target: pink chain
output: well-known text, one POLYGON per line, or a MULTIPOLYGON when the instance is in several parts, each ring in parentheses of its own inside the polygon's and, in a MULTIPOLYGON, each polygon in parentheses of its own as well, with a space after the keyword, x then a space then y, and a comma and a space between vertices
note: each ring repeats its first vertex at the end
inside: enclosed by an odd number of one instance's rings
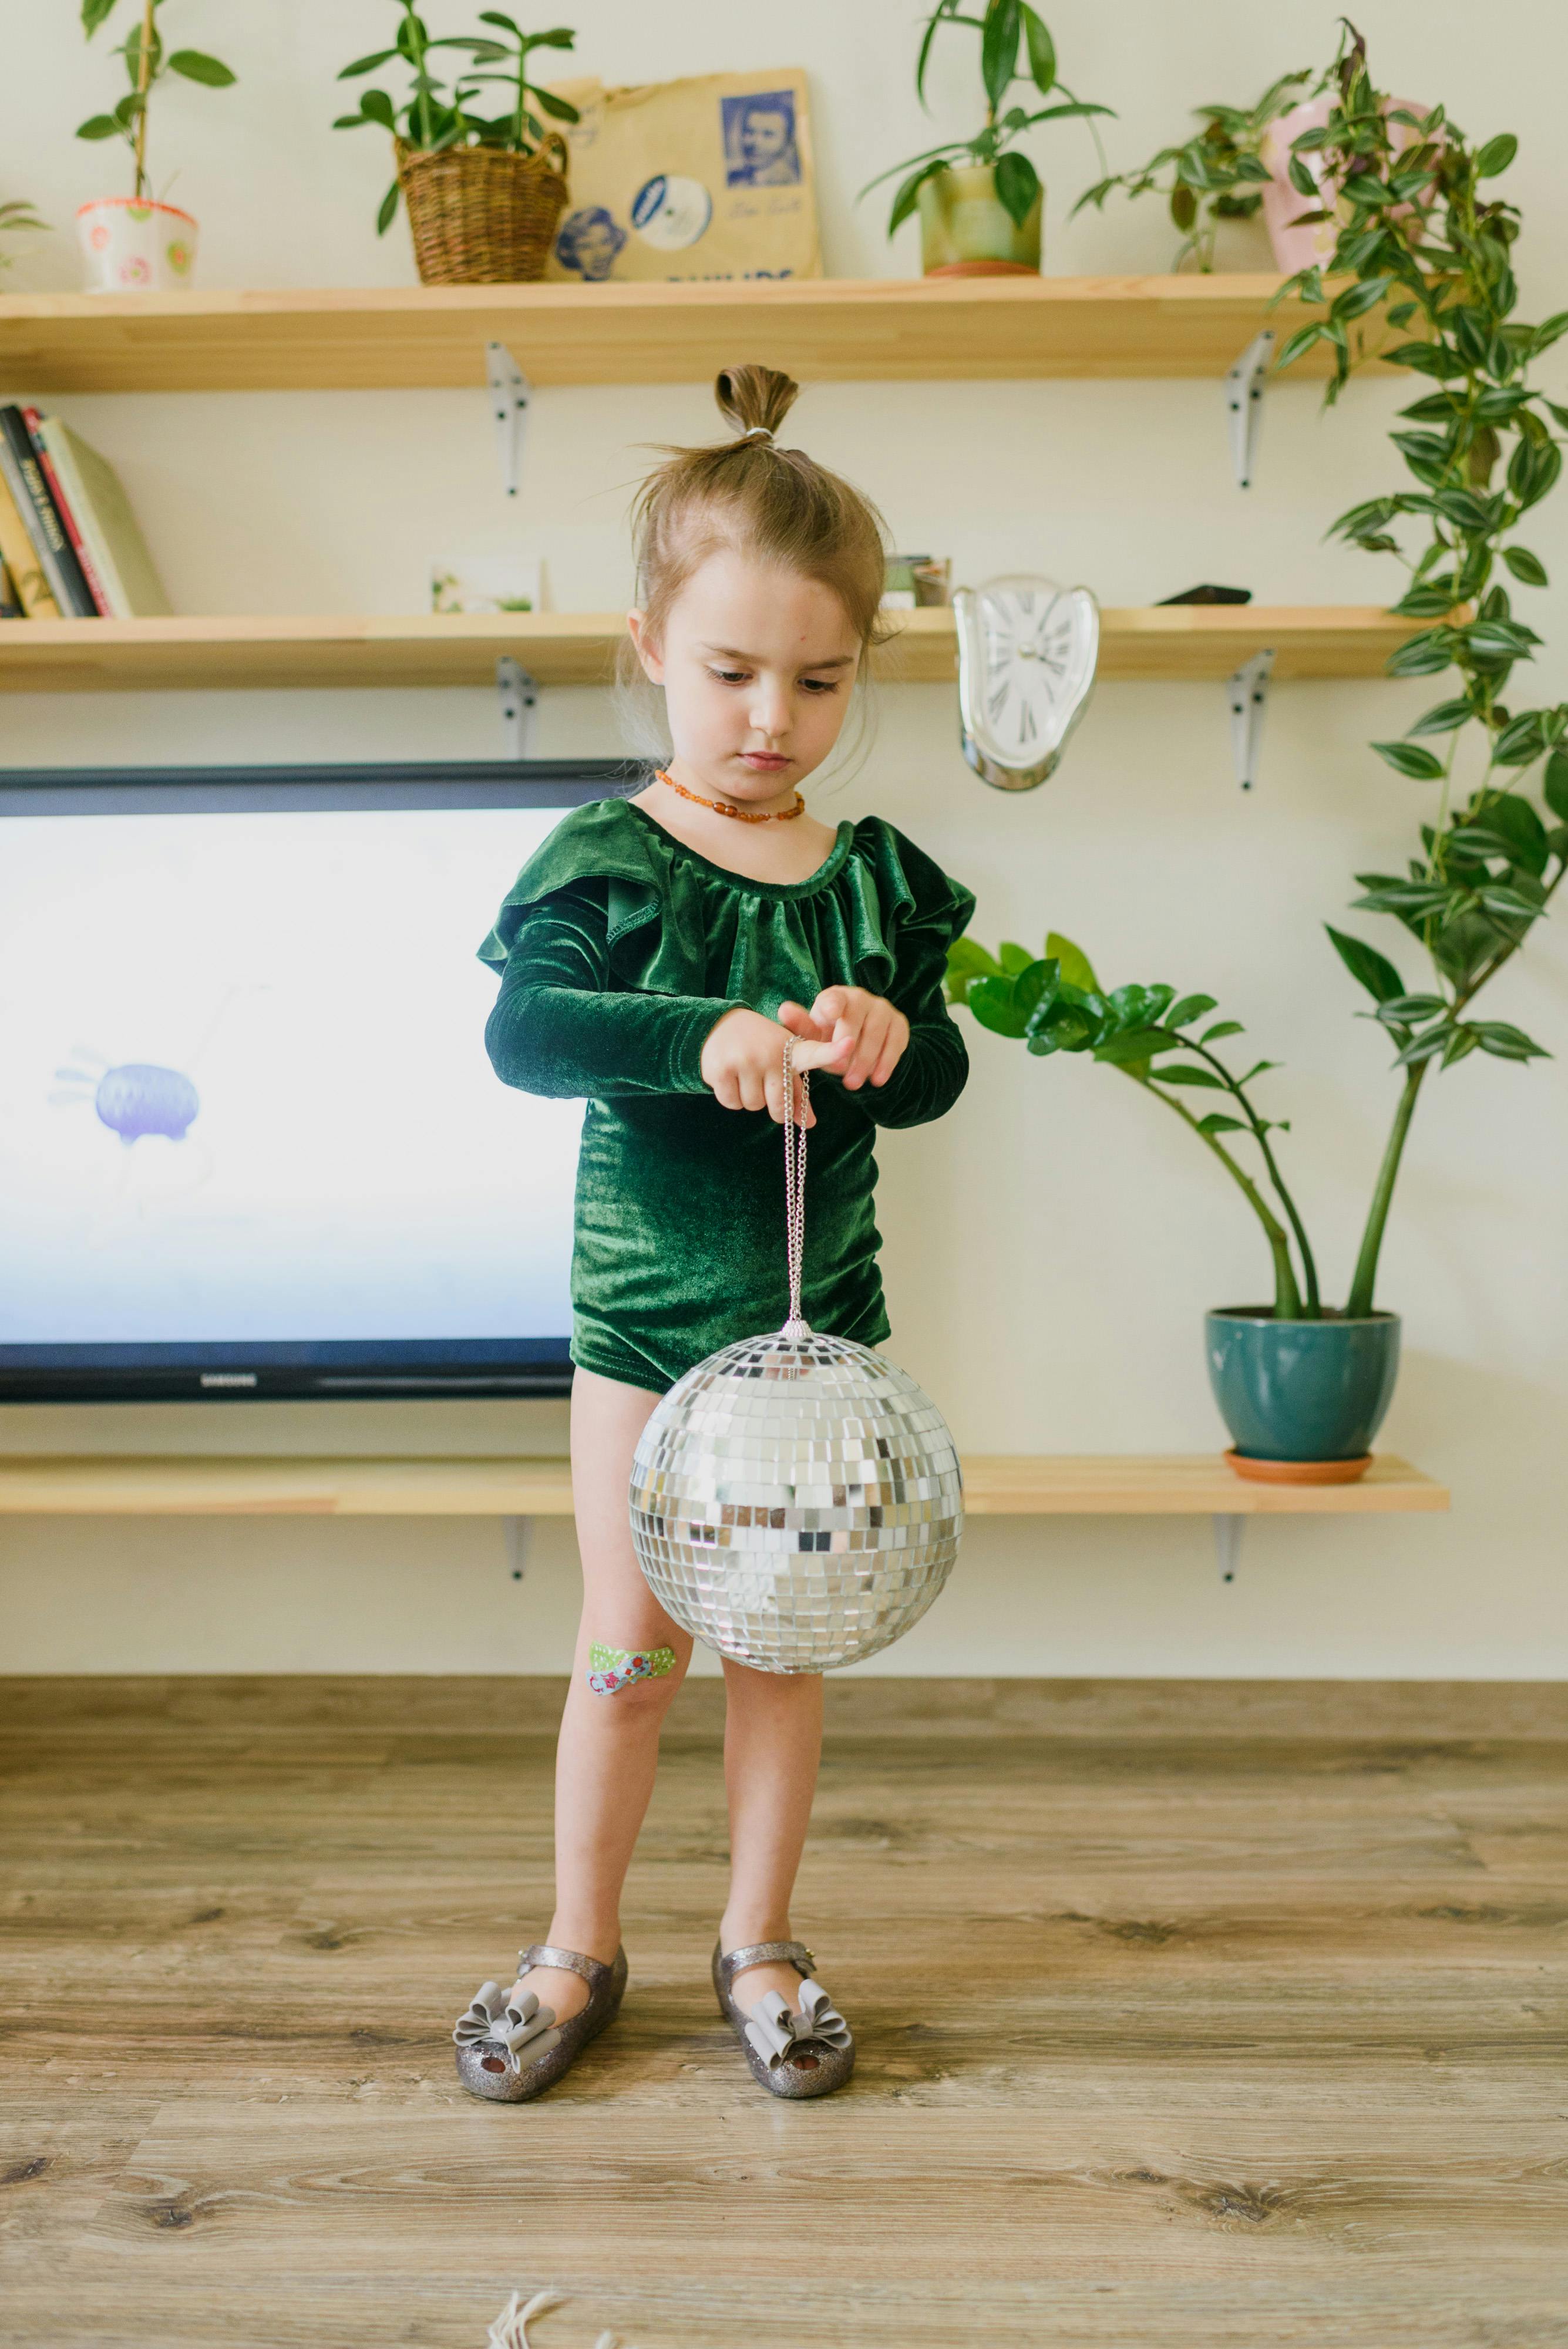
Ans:
POLYGON ((806 1154, 806 1133, 803 1113, 809 1105, 809 1073, 802 1070, 797 1081, 794 1068, 794 1035, 786 1031, 784 1047, 786 1261, 789 1287, 789 1312, 781 1334, 792 1339, 809 1334, 809 1325, 803 1319, 801 1307, 805 1229, 805 1190, 806 1154), (804 1121, 797 1125, 794 1114, 794 1086, 798 1081, 804 1121))

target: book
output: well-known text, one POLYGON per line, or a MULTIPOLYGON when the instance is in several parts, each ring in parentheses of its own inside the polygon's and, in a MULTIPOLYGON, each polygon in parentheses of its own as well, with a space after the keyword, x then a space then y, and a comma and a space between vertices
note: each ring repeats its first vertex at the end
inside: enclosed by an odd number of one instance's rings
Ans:
POLYGON ((0 560, 4 561, 25 615, 30 618, 58 619, 60 613, 4 472, 0 472, 0 560))
POLYGON ((44 419, 36 407, 25 406, 23 414, 53 502, 69 540, 98 616, 114 616, 112 608, 60 481, 53 460, 43 435, 44 419))
POLYGON ((26 616, 18 594, 13 585, 8 566, 0 559, 0 620, 22 619, 26 616))
POLYGON ((58 609, 63 616, 97 616, 97 609, 54 503, 21 409, 11 403, 0 406, 0 470, 20 513, 58 609))
POLYGON ((84 558, 104 595, 106 616, 123 618, 169 616, 172 609, 121 483, 112 465, 55 416, 40 417, 37 430, 81 542, 84 558))

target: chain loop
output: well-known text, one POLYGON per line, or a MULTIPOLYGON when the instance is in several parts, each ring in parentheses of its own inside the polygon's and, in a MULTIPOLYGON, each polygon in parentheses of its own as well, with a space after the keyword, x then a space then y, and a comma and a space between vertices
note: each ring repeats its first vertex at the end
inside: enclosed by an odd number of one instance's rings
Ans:
POLYGON ((809 1072, 801 1071, 797 1081, 794 1066, 795 1037, 786 1030, 783 1050, 784 1097, 784 1131, 786 1254, 789 1296, 788 1316, 780 1334, 792 1339, 810 1334, 810 1327, 804 1319, 801 1308, 805 1229, 805 1189, 807 1138, 803 1113, 809 1105, 809 1072), (794 1089, 798 1081, 804 1122, 797 1124, 794 1113, 794 1089))

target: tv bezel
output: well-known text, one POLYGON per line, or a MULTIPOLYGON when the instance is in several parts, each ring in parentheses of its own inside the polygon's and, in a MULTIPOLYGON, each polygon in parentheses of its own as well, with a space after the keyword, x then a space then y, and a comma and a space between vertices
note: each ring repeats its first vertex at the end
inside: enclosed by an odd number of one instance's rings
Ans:
MULTIPOLYGON (((163 1343, 0 1347, 0 1403, 418 1400, 559 1396, 569 1392, 572 1377, 566 1334, 522 1339, 163 1343)), ((549 759, 523 761, 0 770, 0 822, 26 814, 195 812, 238 805, 252 812, 311 805, 369 808, 569 807, 631 792, 645 780, 646 769, 623 760, 549 759)))

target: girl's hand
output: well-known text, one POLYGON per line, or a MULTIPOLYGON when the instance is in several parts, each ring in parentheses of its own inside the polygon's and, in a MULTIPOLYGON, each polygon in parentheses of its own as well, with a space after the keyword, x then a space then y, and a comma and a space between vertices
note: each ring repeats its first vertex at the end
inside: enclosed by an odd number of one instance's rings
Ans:
MULTIPOLYGON (((766 1110, 775 1123, 784 1123, 783 1061, 786 1027, 749 1009, 735 1007, 721 1017, 703 1041, 699 1071, 721 1104, 729 1109, 766 1110)), ((831 1041, 813 1038, 797 1043, 793 1060, 796 1073, 794 1123, 809 1127, 816 1121, 798 1084, 799 1072, 836 1064, 841 1049, 831 1041)))
POLYGON ((909 1020, 892 1003, 856 986, 836 986, 822 990, 809 1009, 791 1001, 780 1006, 779 1021, 798 1037, 830 1043, 831 1056, 820 1063, 840 1076, 846 1090, 857 1090, 868 1081, 879 1088, 889 1080, 910 1040, 909 1020))

